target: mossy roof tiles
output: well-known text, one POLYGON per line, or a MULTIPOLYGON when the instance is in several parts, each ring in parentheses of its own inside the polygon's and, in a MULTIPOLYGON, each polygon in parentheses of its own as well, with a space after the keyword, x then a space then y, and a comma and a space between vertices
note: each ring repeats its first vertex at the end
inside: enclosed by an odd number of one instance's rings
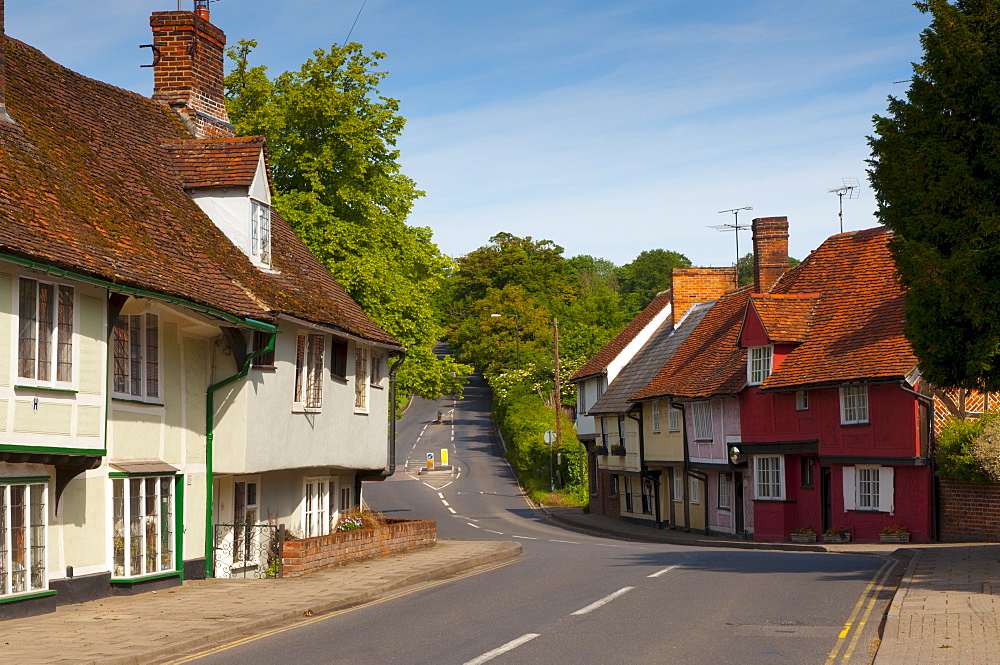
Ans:
MULTIPOLYGON (((124 285, 154 291, 244 317, 268 320, 282 312, 384 344, 399 345, 394 338, 371 321, 276 213, 273 217, 273 267, 281 273, 273 276, 258 269, 203 213, 185 192, 187 177, 179 173, 174 156, 164 146, 193 140, 176 114, 165 106, 141 96, 76 74, 52 61, 33 48, 10 38, 6 39, 6 102, 17 126, 0 124, 0 251, 124 285)), ((244 177, 253 150, 259 159, 259 139, 230 141, 229 150, 246 149, 246 154, 227 170, 226 178, 244 177)))
POLYGON ((164 144, 164 148, 171 157, 185 188, 224 187, 248 187, 252 184, 265 144, 262 136, 218 139, 192 139, 164 144))

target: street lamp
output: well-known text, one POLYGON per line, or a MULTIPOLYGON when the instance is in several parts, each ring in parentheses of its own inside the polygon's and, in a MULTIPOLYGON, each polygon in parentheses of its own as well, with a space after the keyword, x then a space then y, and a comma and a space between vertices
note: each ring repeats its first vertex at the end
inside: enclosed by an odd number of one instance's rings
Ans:
POLYGON ((520 370, 521 368, 519 348, 520 337, 519 326, 519 315, 515 314, 506 314, 494 313, 489 316, 492 318, 513 317, 515 321, 515 331, 516 353, 516 361, 517 369, 520 370))

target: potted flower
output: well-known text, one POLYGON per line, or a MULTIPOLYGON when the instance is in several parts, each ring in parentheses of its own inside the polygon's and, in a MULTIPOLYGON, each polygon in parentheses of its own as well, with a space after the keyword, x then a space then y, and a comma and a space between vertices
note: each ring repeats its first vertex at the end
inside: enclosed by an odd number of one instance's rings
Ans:
POLYGON ((595 455, 608 456, 609 452, 608 446, 604 445, 599 445, 595 447, 595 455))
POLYGON ((816 543, 816 534, 815 530, 811 524, 795 529, 790 535, 791 542, 802 543, 816 543))
POLYGON ((910 534, 908 530, 904 525, 896 525, 888 525, 883 528, 880 533, 880 541, 883 543, 910 543, 910 534))
POLYGON ((610 449, 611 455, 618 456, 626 456, 626 450, 624 446, 620 445, 612 445, 610 449))
POLYGON ((848 543, 851 539, 851 535, 848 529, 842 526, 832 526, 823 533, 823 543, 848 543))

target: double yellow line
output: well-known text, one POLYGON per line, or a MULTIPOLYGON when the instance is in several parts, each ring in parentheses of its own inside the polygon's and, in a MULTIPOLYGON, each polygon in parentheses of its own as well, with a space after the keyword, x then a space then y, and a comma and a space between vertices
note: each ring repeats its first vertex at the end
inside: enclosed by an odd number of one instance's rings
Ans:
POLYGON ((318 623, 349 612, 383 603, 427 589, 495 570, 518 562, 522 558, 516 558, 485 568, 478 569, 442 580, 427 583, 405 589, 397 593, 381 597, 375 600, 340 610, 328 613, 306 620, 297 622, 291 625, 252 635, 205 650, 177 660, 169 661, 168 665, 179 665, 209 656, 255 641, 285 632, 318 623))
POLYGON ((827 660, 825 665, 833 665, 839 657, 843 663, 848 662, 853 654, 865 626, 874 608, 886 581, 897 565, 896 561, 889 558, 875 574, 869 582, 854 607, 850 616, 839 634, 838 639, 827 660), (839 652, 846 647, 841 657, 839 652))

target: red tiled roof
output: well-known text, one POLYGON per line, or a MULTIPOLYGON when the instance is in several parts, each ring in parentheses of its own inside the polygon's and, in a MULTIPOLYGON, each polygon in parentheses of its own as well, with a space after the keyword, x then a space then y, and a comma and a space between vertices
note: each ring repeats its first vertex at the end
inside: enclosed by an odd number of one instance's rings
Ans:
POLYGON ((817 293, 797 294, 754 293, 750 297, 749 307, 753 307, 765 329, 770 343, 800 343, 805 340, 812 324, 813 316, 819 297, 817 293))
POLYGON ((820 294, 814 309, 812 325, 804 342, 793 350, 762 385, 762 389, 777 389, 808 385, 833 384, 855 381, 888 380, 902 379, 917 366, 917 360, 904 333, 904 290, 900 284, 888 246, 892 233, 880 227, 832 236, 798 266, 788 272, 774 288, 776 294, 820 294))
MULTIPOLYGON (((368 340, 397 345, 397 341, 371 321, 276 213, 273 217, 273 264, 281 275, 263 273, 212 223, 186 193, 171 152, 163 147, 190 141, 192 137, 173 110, 151 100, 77 74, 57 64, 29 46, 8 37, 6 41, 6 102, 17 126, 0 123, 0 251, 124 285, 169 295, 239 316, 270 320, 273 312, 284 313, 340 329, 368 340)), ((257 138, 229 142, 227 150, 249 149, 257 138)))
POLYGON ((663 291, 658 294, 649 305, 628 324, 621 332, 594 355, 578 370, 570 377, 569 382, 577 382, 604 372, 608 366, 664 308, 671 303, 670 291, 663 291))
POLYGON ((667 395, 692 398, 737 394, 746 384, 746 350, 737 345, 739 331, 752 286, 747 286, 719 298, 705 317, 648 385, 632 396, 632 400, 648 399, 667 395))
POLYGON ((185 188, 220 187, 238 186, 249 187, 253 181, 265 144, 262 136, 218 139, 192 139, 165 144, 164 147, 172 158, 185 188))

